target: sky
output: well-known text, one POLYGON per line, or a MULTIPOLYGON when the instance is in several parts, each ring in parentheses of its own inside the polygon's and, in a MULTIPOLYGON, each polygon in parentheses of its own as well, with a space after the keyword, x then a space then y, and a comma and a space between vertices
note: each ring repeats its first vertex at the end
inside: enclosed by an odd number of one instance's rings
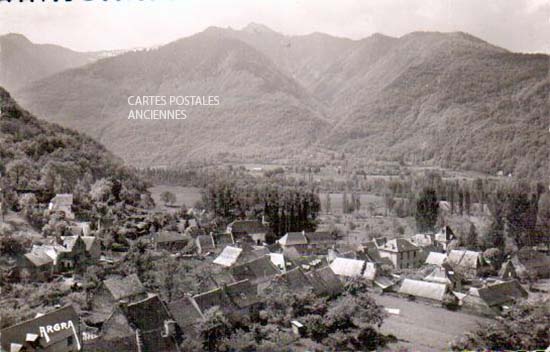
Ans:
POLYGON ((0 34, 11 33, 21 33, 34 42, 58 44, 75 50, 84 51, 122 49, 160 45, 199 32, 210 26, 241 28, 252 22, 264 24, 276 31, 289 35, 322 32, 337 36, 358 39, 377 33, 398 37, 413 31, 464 31, 496 45, 518 52, 541 52, 550 53, 550 0, 140 0, 74 0, 70 2, 47 0, 31 3, 27 0, 21 2, 0 0, 0 34))

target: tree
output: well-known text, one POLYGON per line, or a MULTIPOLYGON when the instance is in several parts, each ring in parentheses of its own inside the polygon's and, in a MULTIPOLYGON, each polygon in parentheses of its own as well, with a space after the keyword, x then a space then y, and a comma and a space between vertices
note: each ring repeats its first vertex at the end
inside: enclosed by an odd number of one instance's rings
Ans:
POLYGON ((326 207, 326 213, 329 214, 331 213, 331 196, 329 192, 327 192, 326 195, 326 203, 325 201, 326 207))
POLYGON ((424 233, 429 232, 434 230, 437 221, 438 213, 438 204, 435 190, 432 188, 425 188, 421 193, 418 198, 416 204, 416 212, 415 217, 416 221, 417 229, 420 233, 424 233))
POLYGON ((515 306, 508 312, 504 313, 503 316, 491 322, 483 323, 477 328, 452 342, 451 347, 454 351, 475 350, 492 350, 496 351, 513 350, 545 350, 548 346, 548 341, 550 341, 550 331, 548 328, 550 325, 550 300, 547 298, 538 302, 522 302, 515 306))
POLYGON ((462 240, 462 245, 470 249, 477 249, 478 247, 478 236, 476 228, 474 224, 470 223, 469 231, 466 235, 462 240))
POLYGON ((174 204, 177 200, 176 196, 171 192, 169 191, 163 191, 160 197, 162 201, 163 201, 165 205, 170 205, 174 204))

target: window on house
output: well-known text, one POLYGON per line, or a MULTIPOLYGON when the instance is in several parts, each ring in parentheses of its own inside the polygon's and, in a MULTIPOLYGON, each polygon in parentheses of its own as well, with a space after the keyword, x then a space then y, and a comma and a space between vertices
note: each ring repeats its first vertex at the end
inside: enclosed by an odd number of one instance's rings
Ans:
POLYGON ((68 346, 72 346, 74 342, 73 337, 74 336, 68 336, 67 340, 67 344, 68 346))

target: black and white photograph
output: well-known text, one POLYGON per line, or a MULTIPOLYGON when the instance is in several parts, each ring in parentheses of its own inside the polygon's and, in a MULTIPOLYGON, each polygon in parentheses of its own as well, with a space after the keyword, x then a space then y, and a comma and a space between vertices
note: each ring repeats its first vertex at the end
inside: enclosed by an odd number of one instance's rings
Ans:
POLYGON ((0 0, 0 352, 325 352, 550 351, 550 0, 0 0))

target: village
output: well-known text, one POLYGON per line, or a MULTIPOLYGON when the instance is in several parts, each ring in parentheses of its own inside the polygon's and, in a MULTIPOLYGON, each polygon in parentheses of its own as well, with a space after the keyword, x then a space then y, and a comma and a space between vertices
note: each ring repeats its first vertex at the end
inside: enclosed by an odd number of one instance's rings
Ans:
MULTIPOLYGON (((109 226, 109 220, 95 224, 77 219, 73 210, 73 194, 58 194, 48 203, 47 215, 63 219, 68 225, 63 236, 49 236, 33 243, 29 250, 9 262, 10 269, 3 272, 4 281, 37 286, 53 282, 63 287, 61 295, 81 294, 85 301, 57 303, 32 318, 1 328, 1 351, 180 351, 188 342, 196 340, 204 333, 204 321, 216 311, 232 320, 257 316, 266 306, 267 296, 282 292, 298 294, 307 293, 330 300, 341 296, 360 281, 363 289, 375 297, 394 297, 405 304, 419 304, 441 310, 441 314, 458 311, 482 319, 492 319, 508 311, 518 302, 549 293, 532 288, 537 281, 550 278, 550 258, 547 247, 525 247, 502 262, 493 261, 482 252, 457 247, 457 235, 448 224, 433 233, 421 233, 411 236, 388 235, 353 243, 344 240, 339 232, 326 230, 287 232, 277 239, 265 218, 235 220, 222 229, 212 226, 205 210, 190 208, 159 220, 145 211, 132 216, 128 222, 126 235, 132 248, 106 248, 105 239, 96 236, 100 229, 109 226), (141 282, 147 275, 147 265, 168 259, 164 280, 152 285, 141 282), (178 275, 201 278, 188 292, 176 292, 178 275), (130 259, 137 269, 124 273, 120 268, 130 259), (187 275, 170 266, 187 262, 187 275), (90 275, 90 268, 98 268, 102 275, 90 275)), ((309 350, 313 344, 302 342, 311 335, 305 321, 296 318, 282 323, 280 328, 288 337, 278 344, 291 350, 309 350)), ((384 305, 385 316, 400 316, 400 309, 384 305)), ((2 304, 20 304, 14 299, 2 304)))

